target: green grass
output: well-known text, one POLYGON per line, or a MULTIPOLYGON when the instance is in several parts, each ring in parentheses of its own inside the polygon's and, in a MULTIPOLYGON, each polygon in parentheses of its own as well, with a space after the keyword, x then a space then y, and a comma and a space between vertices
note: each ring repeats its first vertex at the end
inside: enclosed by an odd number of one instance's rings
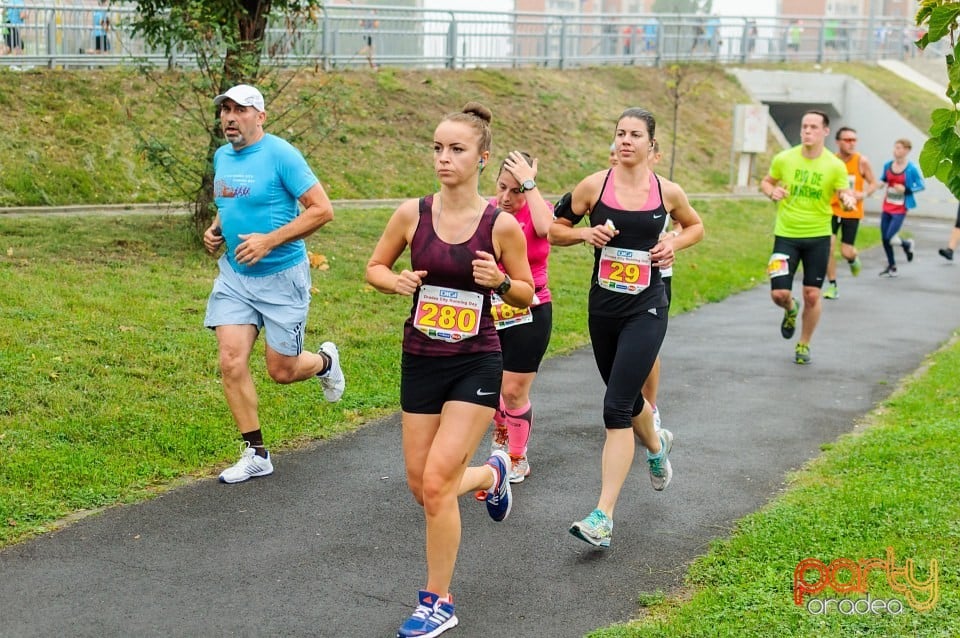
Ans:
MULTIPOLYGON (((731 538, 717 541, 689 570, 684 591, 671 598, 645 593, 640 596, 643 620, 590 633, 590 638, 621 638, 751 636, 851 636, 884 638, 892 636, 960 636, 960 573, 956 559, 960 545, 960 503, 956 498, 960 485, 956 469, 960 451, 960 425, 956 417, 960 404, 960 392, 954 383, 960 371, 960 341, 956 340, 929 358, 927 369, 907 383, 850 433, 827 447, 822 455, 791 477, 790 489, 764 509, 741 520, 731 538), (793 573, 799 561, 812 556, 828 563, 836 559, 886 558, 886 547, 894 548, 896 568, 903 568, 907 559, 915 560, 918 581, 930 580, 931 560, 937 560, 939 599, 931 611, 919 612, 904 602, 904 612, 897 615, 812 614, 793 603, 793 573)), ((870 598, 907 600, 889 588, 885 574, 875 571, 868 579, 870 598)), ((809 584, 817 581, 815 571, 804 577, 809 584)), ((844 597, 828 589, 818 596, 844 597)), ((929 595, 917 592, 918 602, 929 601, 929 595)), ((852 572, 842 571, 840 579, 848 582, 852 572)))
MULTIPOLYGON (((48 529, 55 521, 76 511, 144 498, 186 476, 206 476, 236 456, 237 436, 219 386, 215 339, 202 325, 207 297, 217 266, 194 242, 186 216, 122 216, 118 217, 0 218, 0 320, 6 328, 0 335, 0 439, 5 451, 0 473, 0 546, 48 529)), ((312 271, 316 293, 308 322, 307 345, 315 347, 328 338, 338 343, 350 385, 345 398, 335 405, 317 401, 318 389, 312 382, 282 387, 267 380, 260 343, 253 358, 267 443, 277 450, 339 435, 398 408, 400 329, 409 304, 403 297, 385 297, 364 283, 364 266, 391 210, 340 210, 335 221, 308 240, 309 250, 327 256, 331 269, 312 271)), ((767 201, 694 201, 709 228, 704 242, 681 255, 676 267, 674 312, 682 312, 757 284, 772 242, 773 208, 767 201)), ((593 252, 580 246, 555 250, 551 258, 551 282, 557 309, 550 355, 585 345, 586 290, 593 252)))

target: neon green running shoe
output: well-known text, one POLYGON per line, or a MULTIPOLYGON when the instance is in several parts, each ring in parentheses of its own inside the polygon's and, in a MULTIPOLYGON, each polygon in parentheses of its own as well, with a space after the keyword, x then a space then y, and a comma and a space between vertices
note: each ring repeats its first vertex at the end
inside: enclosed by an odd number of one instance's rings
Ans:
POLYGON ((803 365, 811 363, 811 361, 809 345, 804 343, 797 343, 795 350, 795 363, 803 365))
POLYGON ((853 277, 859 276, 862 269, 862 265, 858 255, 853 261, 848 262, 850 267, 851 273, 853 277))
POLYGON ((838 299, 839 295, 838 287, 836 283, 830 283, 825 289, 823 295, 824 299, 838 299))

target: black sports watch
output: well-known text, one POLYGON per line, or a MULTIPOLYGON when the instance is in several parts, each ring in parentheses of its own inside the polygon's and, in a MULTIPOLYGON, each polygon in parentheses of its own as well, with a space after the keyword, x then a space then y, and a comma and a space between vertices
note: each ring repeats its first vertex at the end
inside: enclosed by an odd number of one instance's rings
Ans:
POLYGON ((505 277, 503 282, 493 290, 496 294, 502 296, 506 294, 510 290, 512 283, 510 277, 504 272, 505 277))
POLYGON ((536 182, 532 179, 527 179, 521 183, 520 188, 520 193, 532 190, 537 188, 536 182))

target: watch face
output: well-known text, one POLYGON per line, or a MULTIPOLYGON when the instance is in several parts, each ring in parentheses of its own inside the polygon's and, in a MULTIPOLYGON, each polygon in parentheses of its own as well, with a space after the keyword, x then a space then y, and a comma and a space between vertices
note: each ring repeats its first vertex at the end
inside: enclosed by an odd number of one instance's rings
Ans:
POLYGON ((527 180, 523 182, 521 186, 523 191, 528 191, 533 189, 536 188, 536 183, 532 180, 527 180))

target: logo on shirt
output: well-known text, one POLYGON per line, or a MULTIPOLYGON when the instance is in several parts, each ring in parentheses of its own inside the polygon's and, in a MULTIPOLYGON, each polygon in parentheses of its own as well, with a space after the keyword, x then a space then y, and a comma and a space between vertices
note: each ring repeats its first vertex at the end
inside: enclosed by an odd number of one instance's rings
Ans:
POLYGON ((251 190, 251 185, 243 184, 234 186, 222 179, 216 179, 214 185, 214 198, 244 198, 250 196, 251 190))

